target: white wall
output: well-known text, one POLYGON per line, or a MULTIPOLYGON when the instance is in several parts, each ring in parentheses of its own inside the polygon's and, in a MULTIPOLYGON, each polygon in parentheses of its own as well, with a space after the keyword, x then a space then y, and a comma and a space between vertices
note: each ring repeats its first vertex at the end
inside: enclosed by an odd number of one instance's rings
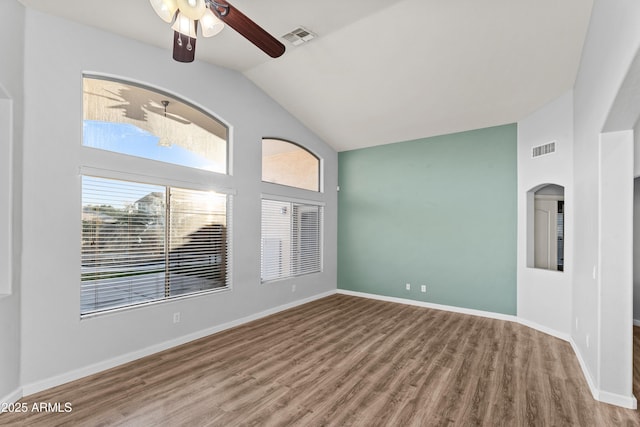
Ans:
POLYGON ((614 398, 628 396, 636 403, 632 396, 633 382, 632 300, 633 282, 632 260, 633 240, 632 230, 633 224, 633 130, 603 133, 600 138, 599 155, 599 236, 598 277, 599 297, 600 335, 598 344, 599 350, 599 368, 598 383, 602 394, 614 398))
POLYGON ((239 319, 336 289, 337 185, 337 154, 239 73, 202 63, 182 64, 173 61, 169 50, 158 49, 91 28, 75 24, 28 9, 26 27, 26 113, 24 167, 24 228, 22 340, 22 382, 29 393, 145 352, 239 319), (175 93, 209 110, 231 126, 233 153, 232 175, 220 179, 223 186, 236 189, 233 210, 233 279, 232 291, 168 302, 82 320, 79 315, 80 195, 79 165, 91 161, 81 146, 82 116, 82 72, 94 72, 122 77, 175 93), (260 283, 260 194, 285 191, 292 196, 308 199, 308 193, 261 183, 261 139, 264 135, 297 142, 320 156, 324 160, 325 193, 319 196, 326 204, 324 241, 326 253, 323 273, 264 285, 260 283), (181 322, 173 325, 172 313, 181 311, 181 322))
POLYGON ((640 121, 634 126, 634 178, 633 221, 633 315, 634 323, 640 326, 640 121))
MULTIPOLYGON (((640 44, 640 2, 633 0, 595 0, 591 20, 574 91, 574 192, 574 266, 572 339, 592 381, 600 392, 603 400, 626 405, 636 402, 631 393, 631 367, 629 361, 632 340, 630 333, 631 311, 627 313, 626 304, 630 304, 629 295, 625 288, 630 288, 631 284, 611 283, 609 273, 599 271, 613 259, 619 259, 621 270, 627 271, 628 248, 603 245, 599 240, 609 232, 601 229, 603 203, 610 203, 605 207, 609 211, 627 211, 632 194, 626 191, 633 174, 613 173, 614 166, 609 162, 609 155, 618 149, 617 144, 600 143, 600 135, 626 74, 640 44), (608 194, 601 194, 602 178, 607 178, 608 194), (610 192, 617 186, 621 189, 620 194, 610 192)), ((629 156, 629 147, 623 142, 623 151, 629 156)), ((627 234, 631 235, 630 224, 616 224, 627 227, 627 234)))
POLYGON ((8 246, 3 246, 0 252, 2 256, 0 286, 4 295, 0 295, 0 402, 14 400, 19 390, 20 378, 20 289, 18 285, 20 277, 19 263, 21 230, 20 232, 22 133, 23 77, 23 49, 22 38, 15 36, 21 34, 24 21, 24 7, 16 1, 7 1, 2 4, 3 25, 0 25, 0 51, 2 55, 0 62, 0 101, 3 109, 11 109, 13 124, 11 135, 11 147, 5 147, 10 142, 0 137, 1 155, 5 156, 8 151, 12 153, 11 157, 2 159, 3 181, 7 178, 3 175, 8 171, 4 168, 9 164, 12 172, 10 176, 10 195, 6 194, 5 182, 0 183, 0 204, 3 210, 0 216, 0 227, 4 227, 1 237, 2 245, 6 245, 6 231, 8 216, 12 216, 10 225, 12 238, 8 246), (6 211, 6 196, 11 198, 11 211, 6 211))
POLYGON ((634 323, 640 325, 640 177, 640 122, 637 122, 634 131, 634 196, 633 219, 633 313, 634 323))
MULTIPOLYGON (((640 178, 634 178, 634 196, 633 219, 633 300, 633 313, 634 323, 640 326, 640 178)), ((635 152, 639 151, 636 143, 635 152)))
POLYGON ((571 330, 571 286, 573 275, 573 214, 574 210, 573 203, 573 93, 569 92, 540 109, 518 123, 518 260, 517 264, 518 278, 518 303, 517 314, 519 318, 541 329, 568 337, 571 330), (532 221, 527 212, 528 204, 527 193, 533 188, 546 183, 558 184, 564 187, 565 207, 565 258, 565 267, 563 272, 527 267, 527 246, 532 243, 527 236, 532 234, 532 221), (552 142, 556 141, 556 153, 532 158, 532 147, 552 142))
POLYGON ((634 130, 634 177, 640 177, 640 121, 635 124, 634 130))

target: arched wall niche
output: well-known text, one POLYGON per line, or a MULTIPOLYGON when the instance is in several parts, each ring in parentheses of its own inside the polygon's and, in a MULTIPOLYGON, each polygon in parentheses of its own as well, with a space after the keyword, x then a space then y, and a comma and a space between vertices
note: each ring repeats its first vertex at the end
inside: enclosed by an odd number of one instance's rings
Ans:
POLYGON ((527 267, 560 272, 564 271, 565 228, 564 219, 565 207, 564 203, 565 187, 554 183, 542 183, 530 189, 527 193, 527 267))

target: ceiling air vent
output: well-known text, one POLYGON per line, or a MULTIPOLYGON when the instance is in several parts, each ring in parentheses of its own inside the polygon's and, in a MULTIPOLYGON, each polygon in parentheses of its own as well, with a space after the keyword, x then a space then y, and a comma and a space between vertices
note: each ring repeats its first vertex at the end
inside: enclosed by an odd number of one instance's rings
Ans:
POLYGON ((318 36, 317 35, 306 29, 302 27, 299 27, 294 30, 282 36, 286 40, 295 46, 298 46, 313 39, 318 36))
POLYGON ((545 155, 554 153, 556 150, 556 143, 555 141, 545 144, 533 147, 532 150, 532 157, 534 158, 545 155))

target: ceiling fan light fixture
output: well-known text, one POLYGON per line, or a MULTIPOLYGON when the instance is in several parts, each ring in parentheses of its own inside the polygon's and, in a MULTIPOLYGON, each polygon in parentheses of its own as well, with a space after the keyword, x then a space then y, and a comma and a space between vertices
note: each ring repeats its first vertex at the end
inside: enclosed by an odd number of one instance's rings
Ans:
POLYGON ((150 0, 151 5, 158 16, 163 20, 168 23, 172 22, 178 9, 178 5, 176 0, 150 0))
POLYGON ((205 37, 211 37, 217 34, 227 25, 236 31, 242 36, 272 58, 280 57, 285 51, 285 46, 265 30, 225 0, 149 0, 158 15, 165 21, 169 23, 174 31, 173 58, 179 62, 190 62, 194 60, 196 37, 198 26, 202 27, 201 35, 205 37))
POLYGON ((207 10, 205 0, 177 0, 177 5, 179 10, 181 14, 186 16, 190 19, 195 21, 200 20, 207 10))
POLYGON ((202 34, 205 37, 212 37, 218 34, 224 28, 224 24, 214 13, 211 9, 207 8, 205 13, 199 21, 202 34))
POLYGON ((171 28, 179 33, 194 39, 197 37, 196 30, 196 21, 183 14, 181 10, 178 13, 175 21, 171 28))

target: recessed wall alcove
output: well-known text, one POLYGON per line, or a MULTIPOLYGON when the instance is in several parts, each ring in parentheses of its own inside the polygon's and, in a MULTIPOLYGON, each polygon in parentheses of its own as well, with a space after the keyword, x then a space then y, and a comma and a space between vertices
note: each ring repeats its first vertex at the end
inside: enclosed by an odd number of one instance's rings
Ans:
POLYGON ((551 183, 545 183, 534 187, 527 192, 527 267, 555 271, 564 271, 564 234, 565 226, 564 222, 565 214, 564 195, 565 191, 564 186, 551 183))

